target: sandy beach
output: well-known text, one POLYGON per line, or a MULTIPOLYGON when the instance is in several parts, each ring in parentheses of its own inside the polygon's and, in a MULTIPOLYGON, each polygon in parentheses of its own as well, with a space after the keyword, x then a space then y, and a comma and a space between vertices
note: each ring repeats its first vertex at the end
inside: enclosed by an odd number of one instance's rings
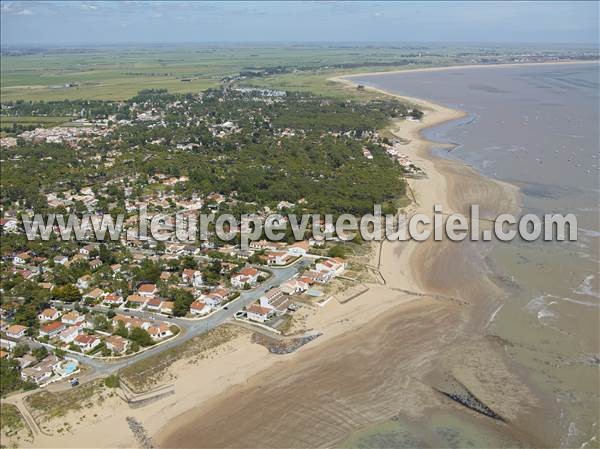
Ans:
MULTIPOLYGON (((382 244, 379 269, 386 282, 347 304, 334 306, 318 318, 326 337, 310 345, 219 396, 172 421, 156 435, 160 447, 325 447, 339 443, 353 431, 400 414, 418 420, 432 410, 449 410, 484 427, 494 425, 508 441, 537 445, 541 429, 545 414, 554 412, 509 365, 503 354, 502 343, 486 337, 483 331, 487 319, 501 300, 502 293, 485 270, 485 246, 439 242, 386 242, 382 244), (448 378, 455 379, 502 416, 503 423, 495 422, 456 404, 435 390, 444 389, 448 378), (338 335, 331 321, 335 308, 344 309, 348 319, 345 332, 338 335), (362 313, 361 304, 368 304, 369 316, 362 313), (406 295, 403 291, 415 292, 419 295, 406 295)), ((518 209, 517 191, 513 186, 486 179, 465 165, 432 157, 429 152, 430 144, 420 134, 424 128, 462 117, 464 113, 412 98, 402 98, 427 111, 422 122, 401 121, 394 125, 393 132, 407 143, 406 152, 427 172, 427 178, 409 182, 417 200, 410 208, 414 211, 431 213, 434 203, 442 203, 447 210, 466 212, 469 204, 478 202, 485 214, 518 209)), ((351 88, 355 88, 350 81, 341 80, 351 88)))
MULTIPOLYGON (((289 355, 275 355, 251 341, 246 332, 199 360, 180 360, 170 370, 174 394, 135 410, 116 397, 86 409, 83 420, 80 411, 46 423, 48 427, 56 430, 58 421, 74 422, 69 431, 37 436, 32 447, 138 447, 138 443, 126 423, 126 416, 136 417, 159 447, 326 447, 340 442, 354 431, 399 415, 419 421, 431 410, 447 410, 484 427, 490 426, 510 440, 538 444, 545 416, 556 412, 552 405, 545 402, 509 364, 503 353, 502 342, 486 337, 483 331, 488 318, 502 300, 503 292, 489 276, 485 266, 486 244, 443 242, 387 242, 373 246, 370 265, 378 268, 385 282, 369 282, 367 292, 345 303, 341 293, 324 307, 306 317, 306 328, 322 331, 324 335, 289 355), (504 419, 497 422, 465 408, 438 391, 450 388, 448 378, 460 382, 504 419)), ((421 122, 397 121, 391 130, 406 143, 405 151, 427 174, 426 178, 409 181, 416 200, 409 210, 431 214, 435 203, 444 204, 444 211, 467 213, 470 203, 480 203, 483 215, 517 210, 519 206, 515 187, 485 178, 466 165, 430 156, 430 143, 421 136, 422 129, 462 117, 465 113, 413 98, 402 98, 426 111, 421 122)), ((354 89, 351 81, 336 79, 354 89)), ((555 437, 546 433, 549 442, 555 437)))

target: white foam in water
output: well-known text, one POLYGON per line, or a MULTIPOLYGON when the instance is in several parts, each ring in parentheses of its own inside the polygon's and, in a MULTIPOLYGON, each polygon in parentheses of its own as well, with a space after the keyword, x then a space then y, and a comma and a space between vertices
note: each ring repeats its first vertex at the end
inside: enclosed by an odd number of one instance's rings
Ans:
POLYGON ((588 275, 578 287, 573 290, 574 294, 592 296, 600 299, 600 294, 598 291, 594 291, 592 284, 594 278, 594 274, 588 275))
POLYGON ((579 227, 577 231, 582 233, 587 237, 600 237, 600 231, 591 230, 579 227))

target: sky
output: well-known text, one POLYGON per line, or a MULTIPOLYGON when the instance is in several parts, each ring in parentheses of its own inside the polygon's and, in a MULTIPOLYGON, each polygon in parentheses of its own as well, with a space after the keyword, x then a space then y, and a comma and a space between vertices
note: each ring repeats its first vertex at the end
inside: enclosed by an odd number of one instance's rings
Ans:
POLYGON ((137 43, 292 42, 368 42, 391 43, 413 42, 530 43, 589 43, 599 45, 599 2, 543 2, 362 2, 356 1, 262 2, 100 1, 7 1, 1 0, 0 35, 2 47, 29 45, 63 45, 76 46, 95 44, 137 43))

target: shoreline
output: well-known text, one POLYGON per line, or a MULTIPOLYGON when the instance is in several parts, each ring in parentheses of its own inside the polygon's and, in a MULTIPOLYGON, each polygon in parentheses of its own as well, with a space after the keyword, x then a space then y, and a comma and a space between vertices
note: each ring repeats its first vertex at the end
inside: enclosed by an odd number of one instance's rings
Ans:
MULTIPOLYGON (((579 61, 557 61, 539 62, 517 63, 489 64, 471 64, 414 68, 410 68, 403 70, 377 71, 373 72, 364 72, 346 75, 338 75, 328 79, 334 81, 348 81, 344 78, 350 78, 366 76, 376 76, 392 74, 399 74, 413 72, 431 72, 449 70, 472 69, 499 68, 513 68, 518 66, 527 67, 549 65, 561 65, 584 64, 600 64, 600 60, 583 60, 579 61)), ((397 96, 397 94, 390 93, 388 95, 397 96)))
MULTIPOLYGON (((368 413, 379 418, 356 416, 349 432, 333 433, 330 426, 321 433, 316 428, 313 436, 287 432, 284 439, 275 436, 265 439, 251 440, 260 421, 248 417, 257 400, 267 395, 287 401, 298 396, 302 409, 308 406, 315 415, 333 413, 327 405, 305 399, 317 386, 313 383, 306 391, 303 387, 295 388, 297 396, 289 391, 288 377, 300 376, 298 372, 305 372, 308 385, 313 371, 329 371, 325 364, 346 348, 365 343, 357 334, 369 328, 372 333, 397 321, 417 323, 430 338, 425 337, 415 344, 420 350, 430 350, 426 359, 410 350, 404 351, 407 377, 429 376, 433 373, 434 386, 439 368, 438 356, 444 363, 443 348, 452 345, 461 352, 463 348, 455 343, 466 336, 467 341, 484 337, 481 333, 489 314, 498 307, 496 301, 490 313, 489 304, 482 304, 483 310, 466 311, 454 303, 444 302, 444 298, 462 297, 461 291, 446 289, 432 282, 424 275, 431 266, 431 255, 445 251, 444 247, 425 243, 384 241, 381 247, 381 273, 386 285, 377 292, 391 292, 403 289, 418 292, 422 297, 409 300, 407 304, 381 308, 381 312, 367 320, 360 320, 339 335, 328 334, 327 326, 320 328, 328 338, 320 339, 300 349, 286 363, 258 372, 243 385, 238 385, 223 395, 213 397, 205 406, 200 406, 164 426, 156 435, 160 447, 193 447, 194 435, 201 431, 208 446, 215 447, 234 445, 241 440, 266 447, 279 447, 283 444, 335 445, 353 431, 394 416, 392 412, 376 405, 368 413), (231 419, 241 428, 227 434, 220 420, 231 419), (318 360, 320 354, 330 354, 320 364, 318 360), (435 322, 440 316, 446 318, 441 322, 435 322)), ((459 183, 447 169, 449 162, 432 155, 430 149, 434 143, 426 139, 422 133, 425 129, 464 117, 467 113, 417 98, 402 96, 371 87, 364 88, 416 104, 427 111, 421 122, 396 121, 389 127, 395 135, 408 142, 411 157, 424 169, 429 177, 419 180, 408 180, 416 195, 416 202, 409 207, 415 212, 431 211, 435 202, 448 204, 458 211, 462 198, 453 196, 459 183)), ((537 411, 535 394, 506 369, 507 362, 499 349, 485 340, 472 346, 479 351, 495 351, 488 364, 507 372, 506 382, 515 385, 522 396, 515 401, 498 401, 498 408, 505 416, 516 419, 528 412, 537 411), (533 405, 531 410, 525 410, 518 404, 522 397, 529 397, 533 405)), ((505 197, 504 206, 518 208, 517 187, 483 177, 471 167, 454 163, 454 169, 460 170, 462 176, 471 177, 494 186, 500 196, 505 197)), ((407 416, 422 417, 432 407, 442 407, 438 397, 431 396, 429 391, 422 391, 425 401, 420 398, 405 399, 405 406, 394 409, 396 414, 400 408, 407 416)), ((484 280, 474 294, 494 292, 498 297, 502 293, 489 280, 484 280)), ((294 427, 305 421, 312 422, 318 418, 294 417, 298 422, 288 424, 294 427)), ((509 428, 507 434, 527 439, 520 430, 509 428)), ((356 84, 339 77, 331 79, 355 88, 356 84)), ((335 426, 347 427, 348 416, 343 416, 335 426)), ((365 294, 362 300, 379 301, 377 295, 365 294)), ((400 330, 397 335, 410 340, 409 331, 400 330)), ((267 410, 268 416, 279 418, 277 410, 267 410)), ((323 394, 331 394, 331 385, 324 384, 323 394)), ((472 389, 476 390, 482 388, 481 382, 474 380, 472 389)), ((352 306, 347 315, 357 315, 352 306)), ((503 393, 494 390, 495 399, 503 393)), ((340 370, 334 370, 333 377, 341 374, 340 370)), ((369 338, 378 339, 369 332, 369 338)), ((418 389, 426 386, 420 383, 418 389)))
MULTIPOLYGON (((204 359, 191 364, 186 360, 177 361, 178 378, 174 380, 175 394, 137 410, 117 401, 108 407, 95 406, 88 414, 95 412, 98 416, 97 420, 82 423, 71 433, 51 437, 38 436, 32 447, 79 447, 93 441, 94 445, 108 447, 131 447, 137 444, 125 422, 125 417, 133 416, 141 422, 160 447, 192 447, 189 432, 196 433, 199 421, 207 430, 204 441, 212 447, 241 439, 249 427, 257 425, 254 420, 233 420, 240 428, 222 435, 222 427, 215 425, 223 417, 250 411, 236 405, 243 399, 255 407, 257 398, 262 397, 261 389, 276 389, 277 405, 285 396, 287 379, 291 376, 304 376, 310 384, 310 374, 340 353, 344 353, 357 344, 368 344, 364 337, 380 329, 389 329, 390 323, 404 323, 409 330, 398 329, 398 336, 409 341, 414 338, 412 326, 419 326, 421 333, 413 348, 404 349, 402 355, 406 361, 405 374, 408 378, 425 376, 434 371, 439 364, 437 357, 444 347, 455 344, 467 327, 478 329, 466 315, 473 315, 453 303, 434 298, 435 295, 462 296, 461 292, 442 288, 424 275, 431 267, 431 256, 445 251, 443 246, 427 243, 385 241, 381 246, 381 274, 387 285, 369 284, 369 291, 344 304, 333 301, 307 320, 308 326, 323 332, 323 336, 304 346, 294 353, 282 356, 268 353, 264 347, 251 343, 247 337, 236 338, 204 359), (417 291, 421 296, 399 293, 399 289, 417 291), (422 351, 429 352, 427 357, 422 357, 422 351)), ((421 180, 408 180, 417 198, 411 209, 430 212, 435 201, 450 205, 457 211, 460 207, 460 200, 454 195, 458 181, 446 169, 447 162, 430 154, 432 143, 421 134, 425 129, 464 117, 466 113, 416 98, 405 97, 378 89, 366 88, 416 104, 427 110, 422 122, 394 121, 390 127, 393 133, 407 141, 411 154, 429 176, 421 180)), ((407 400, 403 411, 410 416, 421 416, 431 407, 449 405, 427 390, 419 381, 416 387, 426 400, 416 397, 407 400)), ((346 436, 350 431, 392 416, 399 407, 382 410, 376 407, 353 422, 353 429, 340 428, 346 436)), ((481 176, 472 169, 459 164, 462 175, 481 176)), ((515 195, 516 191, 493 180, 487 180, 505 189, 515 195)), ((343 435, 333 434, 328 444, 339 442, 343 435)), ((316 431, 314 436, 320 443, 325 435, 316 431)), ((300 435, 290 435, 291 440, 297 445, 300 435)), ((348 86, 357 86, 348 80, 339 79, 348 86)), ((281 442, 275 439, 268 443, 274 447, 281 442)), ((281 413, 273 407, 274 419, 281 413)), ((491 287, 486 283, 480 288, 487 290, 491 287)), ((324 392, 333 388, 323 384, 324 392)), ((299 399, 307 394, 302 389, 299 399)), ((514 197, 511 206, 517 206, 514 197)), ((377 259, 377 252, 370 257, 377 259)))

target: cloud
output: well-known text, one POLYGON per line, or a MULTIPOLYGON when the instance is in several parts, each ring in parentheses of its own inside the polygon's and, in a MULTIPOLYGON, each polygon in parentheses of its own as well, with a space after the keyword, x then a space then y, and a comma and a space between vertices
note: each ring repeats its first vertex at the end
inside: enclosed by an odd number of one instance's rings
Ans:
POLYGON ((33 15, 33 10, 23 7, 20 3, 14 2, 1 2, 0 12, 5 15, 33 15))

